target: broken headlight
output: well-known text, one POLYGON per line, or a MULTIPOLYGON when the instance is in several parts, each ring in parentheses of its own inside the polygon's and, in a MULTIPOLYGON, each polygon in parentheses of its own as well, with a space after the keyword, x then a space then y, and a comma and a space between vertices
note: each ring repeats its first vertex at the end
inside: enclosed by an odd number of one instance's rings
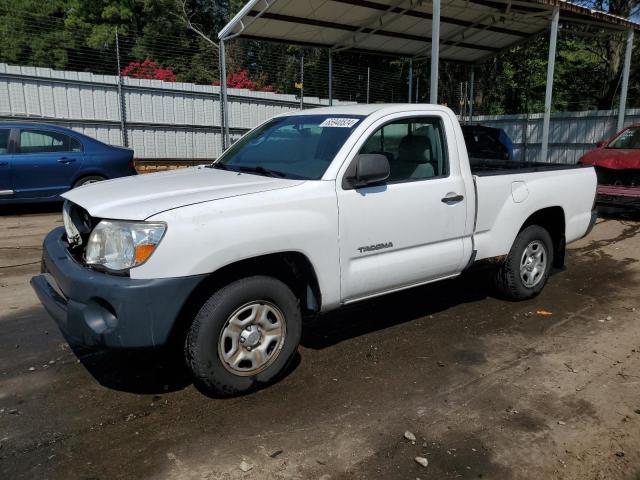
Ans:
POLYGON ((151 256, 162 238, 166 230, 166 224, 157 222, 135 222, 108 220, 101 220, 90 234, 85 254, 85 261, 87 265, 100 266, 115 272, 122 272, 142 264, 151 256))

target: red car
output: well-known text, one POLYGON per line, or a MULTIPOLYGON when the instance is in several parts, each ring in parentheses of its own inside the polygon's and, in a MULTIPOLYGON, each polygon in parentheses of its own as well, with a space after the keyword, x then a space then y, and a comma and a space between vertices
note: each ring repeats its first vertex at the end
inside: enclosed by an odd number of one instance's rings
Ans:
POLYGON ((594 166, 598 177, 598 203, 640 207, 640 125, 632 125, 617 133, 609 139, 598 143, 596 148, 586 154, 578 161, 582 164, 594 166))

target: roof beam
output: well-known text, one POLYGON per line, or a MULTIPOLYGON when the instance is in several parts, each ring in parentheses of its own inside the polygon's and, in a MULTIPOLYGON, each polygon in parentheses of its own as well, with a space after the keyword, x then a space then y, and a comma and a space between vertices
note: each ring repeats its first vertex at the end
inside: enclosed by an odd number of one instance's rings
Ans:
POLYGON ((334 48, 335 51, 345 50, 355 47, 369 37, 375 34, 384 25, 388 27, 390 25, 401 15, 405 13, 410 9, 406 8, 400 8, 400 6, 408 1, 412 4, 412 0, 398 0, 393 4, 389 5, 386 9, 382 10, 382 15, 376 14, 374 17, 370 18, 366 25, 361 26, 356 32, 347 34, 344 39, 337 42, 334 48), (363 33, 369 26, 369 32, 360 38, 357 37, 359 33, 363 33))
POLYGON ((517 11, 525 13, 538 13, 550 10, 542 5, 538 6, 526 6, 519 4, 514 4, 511 2, 505 3, 497 1, 489 0, 468 0, 470 4, 475 4, 480 5, 485 7, 494 8, 495 10, 505 12, 508 8, 510 12, 517 11))
MULTIPOLYGON (((261 18, 265 19, 297 24, 327 28, 352 32, 360 32, 366 34, 373 32, 374 29, 369 28, 361 29, 357 26, 343 24, 321 20, 291 16, 267 12, 261 15, 261 18)), ((392 38, 415 41, 423 43, 428 41, 423 36, 407 34, 398 32, 376 29, 375 35, 384 36, 392 38)), ((443 42, 442 43, 447 45, 455 43, 456 47, 492 52, 499 52, 500 48, 462 42, 443 42)), ((259 13, 252 11, 246 14, 253 17, 259 13)))
MULTIPOLYGON (((347 4, 381 11, 387 11, 389 6, 368 0, 331 0, 337 3, 347 4)), ((471 22, 450 17, 441 16, 441 24, 448 24, 465 27, 477 28, 473 22, 471 22)), ((521 37, 525 37, 528 35, 520 31, 494 26, 488 26, 487 30, 498 33, 521 37)), ((411 17, 429 20, 432 20, 433 17, 431 13, 408 9, 403 14, 411 17)), ((398 7, 389 10, 393 13, 400 13, 402 9, 398 7)))
POLYGON ((243 20, 247 12, 253 11, 255 7, 262 7, 258 14, 253 17, 252 21, 253 21, 264 13, 277 0, 250 0, 232 19, 229 23, 222 28, 217 37, 221 40, 229 39, 241 35, 247 26, 244 24, 243 20), (236 27, 240 27, 238 31, 234 32, 236 27))
MULTIPOLYGON (((297 46, 307 48, 318 48, 325 49, 331 46, 324 44, 312 42, 296 41, 271 37, 248 35, 243 34, 241 38, 254 41, 263 41, 297 46)), ((358 53, 382 57, 407 57, 412 55, 409 53, 401 53, 387 52, 379 50, 373 50, 362 48, 351 48, 350 52, 358 53)), ((474 62, 461 60, 451 58, 446 58, 441 56, 441 60, 466 65, 472 65, 474 62)))
POLYGON ((468 35, 466 35, 466 29, 459 31, 448 37, 442 40, 442 42, 451 42, 451 44, 446 46, 450 47, 448 48, 454 47, 459 45, 462 40, 468 41, 477 35, 483 33, 484 31, 489 29, 489 26, 484 24, 485 21, 485 20, 492 19, 493 14, 488 14, 481 19, 478 23, 473 25, 476 30, 472 32, 468 35), (485 25, 484 28, 477 27, 479 26, 485 25), (460 38, 460 40, 455 40, 456 38, 460 38))
MULTIPOLYGON (((630 28, 640 31, 640 25, 629 20, 604 12, 593 10, 568 2, 560 1, 559 4, 561 13, 563 18, 570 23, 589 23, 604 29, 627 31, 630 28)), ((515 4, 511 3, 511 11, 518 11, 524 13, 530 13, 551 12, 556 4, 556 0, 529 0, 529 5, 515 4)), ((505 11, 508 5, 507 3, 503 3, 496 0, 467 0, 471 4, 475 4, 495 9, 498 11, 505 11)))

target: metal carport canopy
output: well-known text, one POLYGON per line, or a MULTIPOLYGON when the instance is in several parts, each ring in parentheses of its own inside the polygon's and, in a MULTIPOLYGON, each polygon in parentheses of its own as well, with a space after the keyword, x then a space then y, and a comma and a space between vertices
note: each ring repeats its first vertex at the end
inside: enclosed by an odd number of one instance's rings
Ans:
MULTIPOLYGON (((252 0, 220 31, 219 37, 222 41, 236 36, 328 48, 335 51, 349 49, 408 57, 431 57, 431 41, 434 4, 439 2, 411 0, 252 0)), ((470 63, 480 62, 511 46, 548 29, 551 12, 558 6, 563 21, 591 24, 597 27, 618 30, 639 29, 639 25, 625 19, 558 0, 531 0, 519 1, 497 0, 442 0, 440 10, 439 58, 443 60, 470 63)))
MULTIPOLYGON (((508 48, 550 29, 549 49, 541 155, 541 160, 545 160, 547 154, 558 26, 560 17, 566 22, 589 25, 600 30, 627 31, 627 38, 618 116, 618 128, 623 127, 634 31, 640 29, 639 24, 617 16, 579 6, 564 0, 273 0, 250 0, 232 20, 220 31, 221 112, 223 129, 223 147, 229 146, 226 81, 225 41, 235 37, 275 41, 317 47, 329 48, 330 52, 350 49, 371 53, 393 55, 414 58, 429 57, 431 61, 430 77, 430 103, 438 103, 438 68, 440 60, 459 62, 475 65, 508 48)), ((332 104, 332 56, 329 54, 329 103, 332 104)))

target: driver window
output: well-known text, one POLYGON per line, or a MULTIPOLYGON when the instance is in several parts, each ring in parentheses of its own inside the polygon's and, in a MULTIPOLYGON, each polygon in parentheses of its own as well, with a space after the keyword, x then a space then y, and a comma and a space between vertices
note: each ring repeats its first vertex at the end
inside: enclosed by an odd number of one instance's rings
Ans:
POLYGON ((625 131, 609 144, 608 148, 619 149, 640 149, 640 128, 632 127, 625 131))
POLYGON ((440 119, 433 117, 421 117, 398 120, 384 125, 369 137, 361 149, 359 153, 368 153, 383 154, 388 158, 391 172, 388 182, 398 182, 429 179, 448 175, 448 166, 444 136, 444 129, 440 119))

